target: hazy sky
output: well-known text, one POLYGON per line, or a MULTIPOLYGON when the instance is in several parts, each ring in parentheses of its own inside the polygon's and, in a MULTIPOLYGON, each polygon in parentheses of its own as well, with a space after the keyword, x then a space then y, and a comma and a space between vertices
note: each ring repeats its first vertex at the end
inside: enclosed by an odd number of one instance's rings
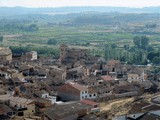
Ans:
POLYGON ((134 7, 139 7, 156 6, 160 6, 160 0, 0 0, 0 6, 15 6, 32 7, 54 7, 71 6, 116 6, 123 7, 121 6, 134 7))

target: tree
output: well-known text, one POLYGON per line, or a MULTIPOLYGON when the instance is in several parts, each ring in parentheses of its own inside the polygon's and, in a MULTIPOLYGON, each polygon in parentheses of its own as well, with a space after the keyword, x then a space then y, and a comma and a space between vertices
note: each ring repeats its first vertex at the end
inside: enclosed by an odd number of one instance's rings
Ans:
POLYGON ((47 43, 49 45, 56 45, 57 44, 57 40, 53 39, 55 38, 50 38, 47 43))
POLYGON ((155 51, 156 50, 152 47, 154 46, 148 45, 147 49, 146 47, 147 52, 155 51))
POLYGON ((140 36, 142 37, 138 36, 135 36, 133 39, 133 43, 134 43, 136 47, 137 45, 137 48, 146 50, 149 44, 149 38, 145 36, 140 36))
POLYGON ((38 28, 37 24, 33 24, 29 25, 26 29, 26 31, 33 32, 34 31, 38 31, 39 30, 39 26, 38 28))
POLYGON ((127 44, 128 45, 124 45, 124 49, 127 50, 131 49, 129 48, 131 47, 127 44))
POLYGON ((145 27, 148 28, 156 28, 157 26, 157 24, 146 24, 145 27))
POLYGON ((158 57, 160 57, 160 52, 157 51, 157 52, 156 51, 153 51, 148 53, 147 58, 148 60, 150 60, 151 62, 157 63, 157 59, 158 57), (156 58, 157 57, 157 58, 156 58))
POLYGON ((154 57, 152 62, 156 64, 160 64, 160 57, 154 57))
POLYGON ((149 43, 149 38, 145 36, 141 36, 141 47, 142 49, 146 49, 148 47, 149 43))
POLYGON ((113 49, 117 48, 117 45, 113 43, 112 45, 111 43, 111 48, 113 49))
POLYGON ((0 36, 0 42, 3 42, 3 36, 0 36))
POLYGON ((133 39, 133 42, 135 45, 136 46, 139 48, 141 47, 141 38, 139 36, 135 36, 133 39))

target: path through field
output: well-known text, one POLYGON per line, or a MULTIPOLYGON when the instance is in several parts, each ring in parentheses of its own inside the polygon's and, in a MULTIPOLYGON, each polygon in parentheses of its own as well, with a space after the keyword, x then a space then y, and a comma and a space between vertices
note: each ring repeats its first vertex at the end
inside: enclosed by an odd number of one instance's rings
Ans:
POLYGON ((134 101, 134 98, 128 98, 126 99, 117 100, 108 102, 104 103, 106 102, 104 102, 100 104, 100 108, 102 112, 105 111, 107 111, 118 112, 119 115, 119 112, 123 113, 124 113, 128 111, 128 109, 124 109, 128 106, 129 106, 130 103, 134 101))

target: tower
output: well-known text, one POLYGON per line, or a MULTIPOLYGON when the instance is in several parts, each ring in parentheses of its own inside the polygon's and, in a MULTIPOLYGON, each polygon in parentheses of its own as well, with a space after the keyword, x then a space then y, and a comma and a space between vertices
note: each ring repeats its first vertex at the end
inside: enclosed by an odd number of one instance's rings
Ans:
POLYGON ((63 44, 61 45, 60 46, 60 58, 61 62, 65 61, 65 60, 67 56, 67 52, 68 46, 63 44))

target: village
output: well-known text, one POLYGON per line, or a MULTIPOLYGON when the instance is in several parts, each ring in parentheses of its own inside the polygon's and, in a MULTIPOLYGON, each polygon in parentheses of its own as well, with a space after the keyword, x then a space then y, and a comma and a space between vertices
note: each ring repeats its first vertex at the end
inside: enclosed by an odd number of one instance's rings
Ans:
POLYGON ((39 57, 37 51, 31 51, 21 55, 14 55, 9 48, 0 47, 0 120, 66 120, 152 120, 160 120, 160 92, 159 94, 160 86, 160 74, 151 71, 152 65, 141 66, 135 65, 131 65, 112 59, 107 61, 102 57, 89 55, 87 49, 72 48, 64 44, 59 46, 60 52, 60 57, 56 59, 45 57, 39 57))

